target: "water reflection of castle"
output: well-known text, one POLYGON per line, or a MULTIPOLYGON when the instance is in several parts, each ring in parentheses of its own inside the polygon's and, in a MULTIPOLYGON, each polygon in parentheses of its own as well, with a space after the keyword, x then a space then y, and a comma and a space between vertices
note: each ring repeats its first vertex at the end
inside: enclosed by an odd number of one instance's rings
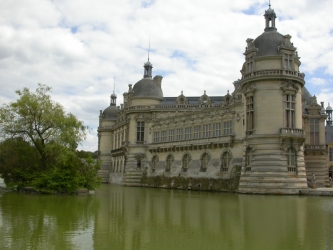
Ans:
POLYGON ((275 23, 276 15, 272 8, 265 11, 265 28, 263 33, 255 39, 248 38, 245 53, 245 61, 241 70, 242 78, 234 82, 234 89, 230 95, 210 96, 205 90, 203 95, 195 97, 184 96, 183 90, 177 97, 164 97, 162 90, 162 76, 158 75, 152 78, 152 63, 148 60, 144 65, 144 77, 133 86, 129 85, 128 92, 124 93, 124 104, 116 108, 116 94, 112 93, 110 106, 100 113, 98 133, 99 142, 98 151, 103 164, 100 173, 105 182, 136 186, 140 184, 142 173, 146 169, 148 177, 158 176, 171 177, 179 176, 197 178, 228 179, 238 165, 242 168, 239 186, 239 193, 265 193, 298 194, 300 189, 307 189, 307 180, 316 175, 317 187, 329 185, 328 172, 326 164, 325 127, 326 112, 323 106, 318 104, 315 96, 311 96, 305 87, 304 74, 299 71, 300 61, 296 48, 291 41, 291 36, 278 33, 275 23))
POLYGON ((322 249, 329 248, 333 243, 328 233, 332 231, 329 205, 330 201, 324 197, 284 196, 248 196, 244 195, 156 189, 110 186, 97 192, 100 196, 100 207, 96 216, 95 225, 93 234, 94 242, 94 249, 106 249, 111 246, 115 249, 264 249, 322 249))

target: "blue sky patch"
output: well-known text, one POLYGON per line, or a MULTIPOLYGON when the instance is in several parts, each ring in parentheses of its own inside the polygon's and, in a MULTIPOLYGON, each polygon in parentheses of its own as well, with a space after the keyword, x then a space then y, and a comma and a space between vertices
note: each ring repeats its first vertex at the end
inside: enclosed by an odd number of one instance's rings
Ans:
POLYGON ((191 58, 187 57, 185 53, 181 51, 177 50, 175 50, 170 57, 173 58, 179 58, 185 61, 186 61, 187 66, 192 69, 194 69, 194 67, 197 62, 196 60, 192 60, 191 58))
POLYGON ((75 34, 77 32, 78 28, 78 26, 73 26, 75 27, 71 27, 71 33, 75 34))
POLYGON ((321 87, 327 85, 320 85, 320 87, 317 85, 310 82, 310 79, 313 78, 318 78, 326 80, 327 84, 331 81, 332 76, 329 75, 325 73, 326 68, 322 67, 317 69, 312 73, 308 73, 304 72, 305 74, 305 80, 306 84, 305 85, 306 87, 312 95, 317 95, 319 94, 321 89, 323 88, 321 87))
POLYGON ((143 1, 141 5, 143 8, 148 8, 156 1, 154 0, 145 0, 147 1, 143 1))

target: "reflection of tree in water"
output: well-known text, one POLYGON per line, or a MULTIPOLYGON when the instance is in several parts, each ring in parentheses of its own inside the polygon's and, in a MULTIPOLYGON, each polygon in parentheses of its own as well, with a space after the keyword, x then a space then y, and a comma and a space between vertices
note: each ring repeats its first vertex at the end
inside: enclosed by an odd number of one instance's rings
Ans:
POLYGON ((4 193, 0 199, 0 216, 2 223, 0 223, 0 238, 0 249, 10 248, 19 249, 73 249, 74 245, 70 238, 89 228, 93 225, 95 215, 94 210, 98 209, 99 205, 98 201, 92 196, 66 196, 44 195, 33 195, 14 193, 4 193))

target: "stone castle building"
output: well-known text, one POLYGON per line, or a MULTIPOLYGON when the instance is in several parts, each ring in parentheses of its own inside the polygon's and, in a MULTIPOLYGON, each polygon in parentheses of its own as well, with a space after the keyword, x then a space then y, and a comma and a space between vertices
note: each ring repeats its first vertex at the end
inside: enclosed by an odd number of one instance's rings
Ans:
POLYGON ((271 7, 265 11, 265 28, 263 33, 255 39, 246 39, 245 61, 241 69, 241 79, 234 82, 234 91, 218 96, 212 96, 204 90, 201 96, 187 96, 181 91, 180 95, 173 97, 164 97, 162 89, 162 76, 152 77, 152 63, 148 60, 144 65, 144 77, 133 86, 129 84, 128 92, 123 93, 124 103, 117 107, 115 92, 111 96, 111 102, 109 107, 100 112, 98 134, 98 150, 102 166, 100 172, 104 182, 133 186, 140 186, 140 180, 144 172, 148 177, 159 176, 170 178, 177 176, 188 178, 230 179, 234 174, 235 169, 241 169, 238 192, 247 193, 298 194, 300 189, 307 189, 309 180, 315 175, 317 187, 329 185, 328 169, 326 164, 325 123, 327 115, 323 106, 318 104, 315 96, 311 96, 305 87, 304 75, 299 68, 301 64, 296 48, 291 41, 291 36, 278 33, 275 21, 277 16, 271 7))

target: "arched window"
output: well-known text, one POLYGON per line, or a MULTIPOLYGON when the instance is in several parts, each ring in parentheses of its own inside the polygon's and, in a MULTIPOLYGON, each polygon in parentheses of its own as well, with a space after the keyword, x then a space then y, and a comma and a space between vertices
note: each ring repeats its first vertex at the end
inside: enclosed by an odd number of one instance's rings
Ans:
POLYGON ((210 157, 208 153, 204 153, 201 157, 201 167, 200 171, 202 172, 206 172, 207 171, 207 167, 210 160, 210 157))
POLYGON ((141 169, 141 159, 137 159, 137 168, 141 169))
POLYGON ((291 147, 290 147, 287 152, 287 158, 288 172, 293 173, 295 174, 297 169, 297 153, 295 149, 291 147))
POLYGON ((220 171, 223 172, 228 172, 231 161, 231 156, 230 152, 224 152, 222 156, 221 163, 221 167, 220 171))
POLYGON ((159 160, 157 155, 155 155, 152 159, 152 169, 151 169, 154 174, 155 171, 159 160))
POLYGON ((182 162, 182 170, 183 172, 187 172, 189 165, 191 158, 190 160, 190 156, 189 154, 185 154, 183 157, 182 162))
POLYGON ((247 148, 246 150, 245 159, 245 167, 246 167, 245 171, 251 171, 252 157, 252 150, 251 148, 247 148))
POLYGON ((166 161, 166 165, 165 172, 170 172, 172 164, 174 160, 173 155, 168 155, 166 161))

